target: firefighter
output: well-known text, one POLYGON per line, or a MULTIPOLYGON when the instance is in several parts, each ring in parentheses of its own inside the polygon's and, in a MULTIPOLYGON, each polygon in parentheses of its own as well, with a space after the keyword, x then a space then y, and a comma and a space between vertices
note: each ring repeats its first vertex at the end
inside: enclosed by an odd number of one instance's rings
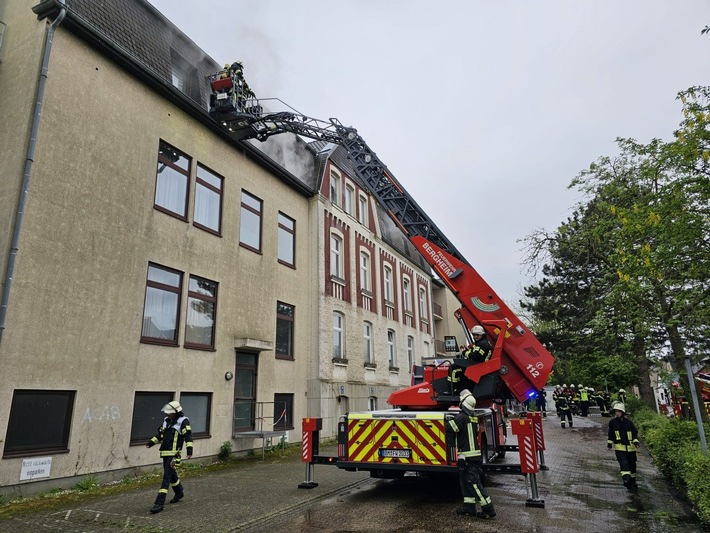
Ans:
POLYGON ((589 409, 589 394, 586 388, 581 384, 579 384, 578 389, 579 398, 581 414, 582 417, 587 417, 589 409))
POLYGON ((178 503, 184 496, 184 491, 176 470, 181 460, 181 451, 184 443, 186 447, 187 458, 191 458, 193 451, 193 441, 189 419, 185 415, 179 402, 171 401, 160 410, 167 415, 155 436, 145 445, 149 448, 161 442, 160 453, 163 463, 163 479, 156 500, 149 513, 154 514, 162 511, 169 491, 169 487, 173 488, 174 496, 169 503, 178 503))
POLYGON ((480 518, 492 518, 497 516, 493 505, 482 483, 482 458, 478 440, 479 426, 475 411, 476 399, 469 390, 463 389, 460 396, 460 405, 461 411, 456 415, 447 415, 446 431, 449 443, 455 440, 458 454, 458 464, 460 484, 464 502, 463 507, 457 509, 457 514, 473 516, 480 518), (477 513, 476 506, 477 501, 481 507, 481 511, 477 513))
POLYGON ((541 388, 536 395, 536 406, 538 411, 542 413, 543 418, 547 418, 546 405, 546 398, 547 394, 544 388, 541 388))
POLYGON ((637 430, 632 421, 626 417, 625 405, 621 402, 617 402, 611 407, 615 415, 609 423, 607 449, 615 449, 616 458, 620 466, 620 471, 624 486, 630 491, 634 492, 638 490, 636 479, 637 450, 640 446, 637 430))
POLYGON ((627 398, 625 389, 621 388, 620 388, 617 394, 617 401, 625 404, 627 398))
POLYGON ((485 335, 485 332, 482 326, 476 325, 471 329, 471 333, 474 340, 474 344, 468 346, 467 350, 463 354, 465 358, 469 359, 475 362, 484 362, 490 360, 492 353, 492 347, 485 335))
POLYGON ((571 412, 571 407, 569 398, 569 394, 561 394, 558 399, 558 406, 560 413, 560 417, 561 427, 565 429, 565 419, 569 420, 569 428, 573 427, 573 420, 571 412))

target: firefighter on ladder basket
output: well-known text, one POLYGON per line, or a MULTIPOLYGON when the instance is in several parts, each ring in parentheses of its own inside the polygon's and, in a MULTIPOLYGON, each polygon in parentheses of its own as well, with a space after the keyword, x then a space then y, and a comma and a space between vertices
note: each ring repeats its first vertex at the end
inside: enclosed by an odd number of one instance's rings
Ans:
POLYGON ((465 388, 460 395, 460 405, 461 411, 456 415, 447 415, 446 424, 446 429, 449 439, 455 440, 458 457, 459 478, 464 501, 463 507, 457 509, 457 514, 473 516, 480 518, 492 518, 496 516, 492 501, 482 483, 482 457, 478 442, 479 423, 474 411, 476 403, 475 396, 465 388), (481 507, 481 511, 477 513, 476 506, 477 501, 481 507))
MULTIPOLYGON (((470 344, 466 347, 460 345, 461 354, 461 358, 476 363, 486 362, 491 358, 493 349, 490 343, 486 337, 485 331, 482 326, 476 325, 471 328, 471 333, 474 343, 470 344)), ((452 395, 457 396, 461 384, 461 380, 465 369, 457 365, 451 365, 449 369, 448 377, 447 377, 452 395)))

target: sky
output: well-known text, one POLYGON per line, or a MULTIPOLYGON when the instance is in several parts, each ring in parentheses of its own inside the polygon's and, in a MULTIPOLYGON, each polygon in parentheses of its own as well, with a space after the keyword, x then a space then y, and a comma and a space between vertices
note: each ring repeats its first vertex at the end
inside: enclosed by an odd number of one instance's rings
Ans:
POLYGON ((160 11, 220 65, 242 60, 246 79, 259 98, 278 98, 305 115, 326 120, 333 117, 356 130, 451 242, 508 305, 516 309, 524 288, 537 281, 527 261, 524 239, 537 230, 552 232, 571 215, 582 196, 568 187, 574 177, 600 157, 618 154, 617 138, 633 138, 644 144, 654 138, 669 140, 682 119, 677 93, 691 86, 709 84, 708 59, 710 36, 700 32, 710 21, 709 0, 352 0, 149 0, 160 11))

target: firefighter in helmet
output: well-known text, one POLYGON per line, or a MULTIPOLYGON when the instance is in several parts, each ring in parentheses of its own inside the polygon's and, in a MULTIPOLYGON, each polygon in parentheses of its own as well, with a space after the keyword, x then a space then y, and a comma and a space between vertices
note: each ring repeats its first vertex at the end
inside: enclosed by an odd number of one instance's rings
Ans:
POLYGON ((487 492, 482 483, 482 458, 478 440, 479 426, 478 419, 474 411, 476 403, 475 397, 469 390, 465 389, 460 392, 460 405, 461 411, 456 415, 447 415, 446 422, 447 441, 452 443, 455 439, 458 458, 459 479, 464 501, 463 507, 457 509, 457 514, 469 515, 481 518, 492 518, 496 516, 493 504, 487 492), (476 503, 480 504, 482 511, 477 512, 476 503))
POLYGON ((463 352, 464 358, 469 359, 475 362, 484 362, 490 360, 492 353, 492 347, 486 336, 485 331, 482 326, 476 325, 471 328, 471 334, 475 343, 471 345, 463 352))
POLYGON ((612 405, 614 416, 609 423, 607 448, 610 450, 614 449, 617 460, 620 466, 620 471, 624 486, 630 491, 634 492, 638 490, 636 479, 637 451, 640 445, 638 438, 638 433, 636 428, 632 421, 626 417, 625 405, 621 402, 617 402, 612 405))
POLYGON ((183 444, 185 444, 188 459, 193 455, 193 441, 189 419, 185 415, 179 402, 171 401, 160 410, 167 415, 164 419, 156 435, 145 445, 149 448, 161 442, 160 453, 163 463, 163 479, 156 500, 149 513, 155 514, 162 511, 169 491, 169 487, 173 488, 174 496, 169 503, 178 503, 184 496, 184 491, 175 467, 180 464, 183 444))

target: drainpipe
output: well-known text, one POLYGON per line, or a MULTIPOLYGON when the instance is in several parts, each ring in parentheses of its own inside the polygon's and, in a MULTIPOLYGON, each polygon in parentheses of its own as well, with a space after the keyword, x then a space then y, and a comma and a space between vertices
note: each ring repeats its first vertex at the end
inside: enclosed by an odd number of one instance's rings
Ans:
POLYGON ((35 110, 32 122, 32 127, 28 146, 20 195, 15 220, 14 231, 9 254, 6 273, 4 278, 2 296, 0 303, 0 345, 3 336, 16 258, 19 247, 21 229, 24 217, 30 182, 34 154, 40 121, 51 50, 55 31, 66 16, 65 0, 57 0, 61 7, 59 13, 48 29, 44 47, 41 72, 37 89, 35 110))

